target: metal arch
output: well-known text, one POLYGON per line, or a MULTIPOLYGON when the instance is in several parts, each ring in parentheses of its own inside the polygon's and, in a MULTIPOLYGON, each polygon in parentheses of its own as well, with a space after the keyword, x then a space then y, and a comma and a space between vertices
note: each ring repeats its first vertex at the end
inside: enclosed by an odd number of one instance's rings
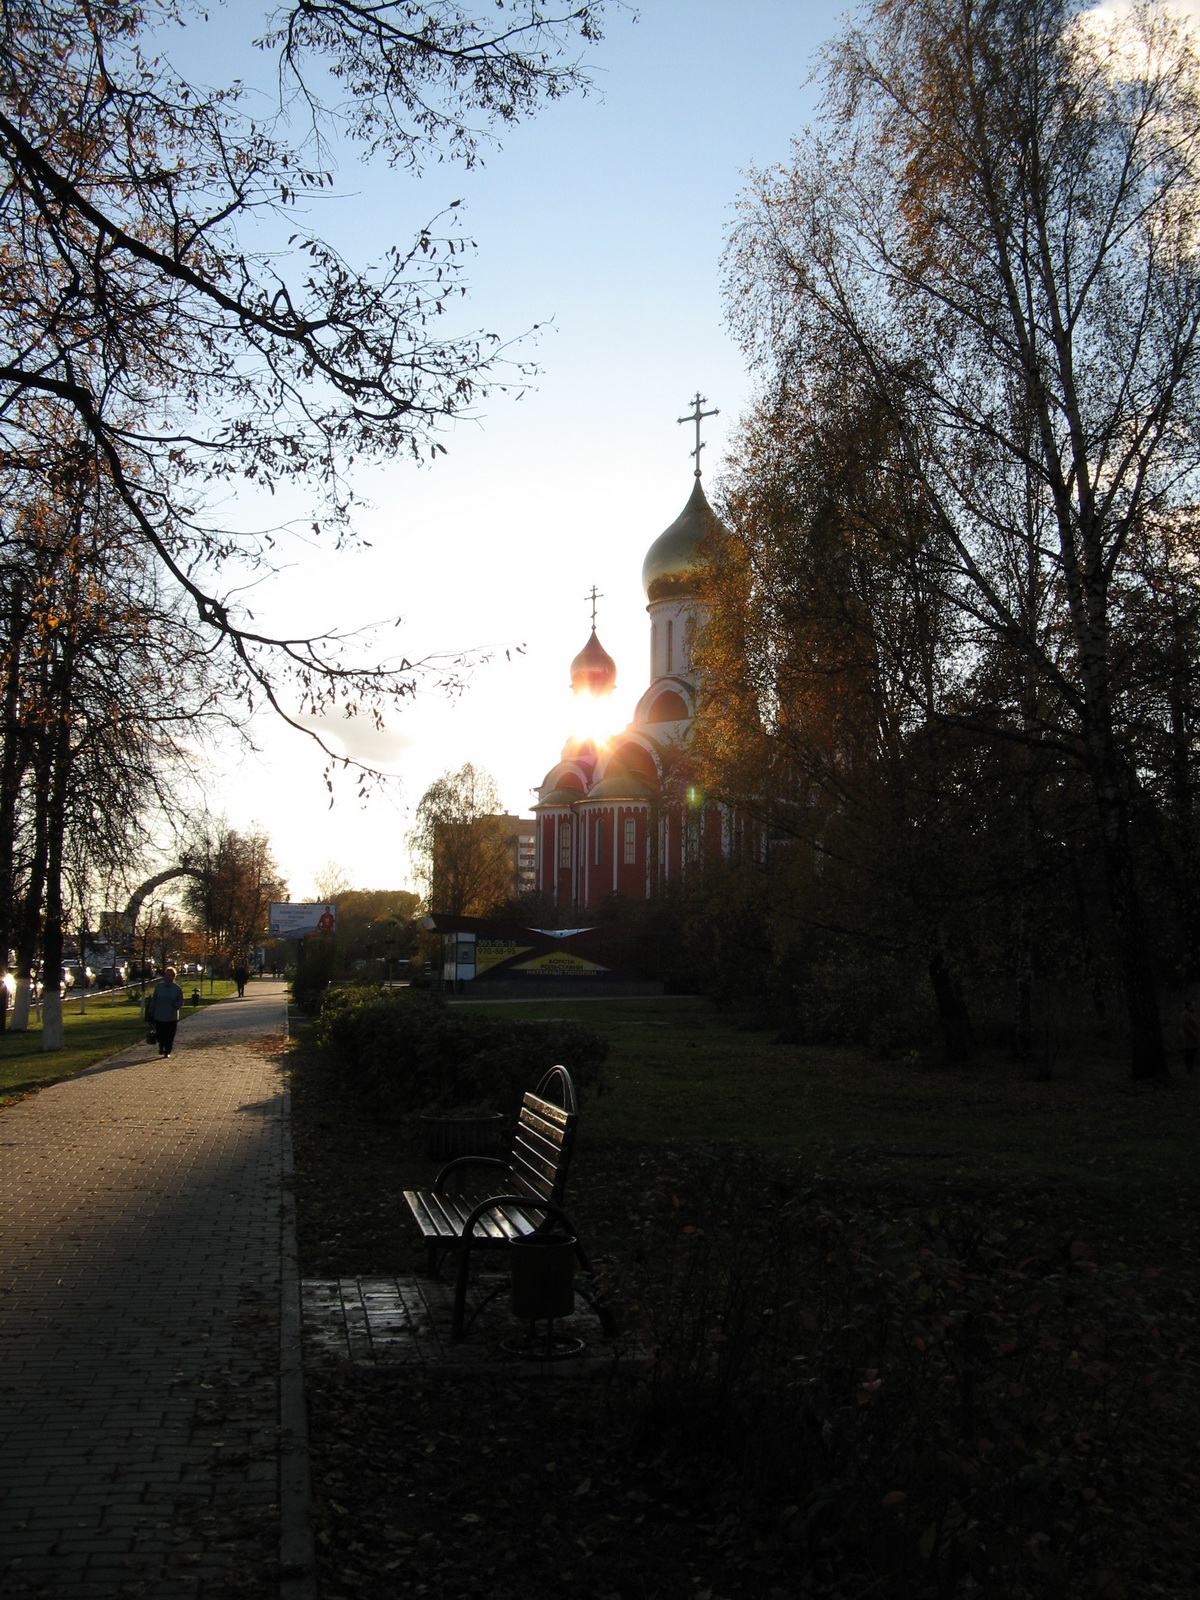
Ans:
POLYGON ((202 882, 205 875, 195 867, 181 865, 167 869, 146 880, 133 893, 128 901, 123 914, 130 928, 135 924, 144 900, 165 882, 184 876, 188 876, 202 882))

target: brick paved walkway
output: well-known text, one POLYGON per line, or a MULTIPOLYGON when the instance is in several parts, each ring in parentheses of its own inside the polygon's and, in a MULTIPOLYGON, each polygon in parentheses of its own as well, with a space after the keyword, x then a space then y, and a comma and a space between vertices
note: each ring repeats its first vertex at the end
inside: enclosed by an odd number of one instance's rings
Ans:
POLYGON ((265 983, 184 1023, 172 1059, 160 1062, 151 1046, 136 1046, 106 1064, 0 1112, 0 1594, 69 1600, 124 1595, 170 1600, 279 1594, 278 1388, 284 1087, 265 1037, 285 1028, 284 985, 265 983))

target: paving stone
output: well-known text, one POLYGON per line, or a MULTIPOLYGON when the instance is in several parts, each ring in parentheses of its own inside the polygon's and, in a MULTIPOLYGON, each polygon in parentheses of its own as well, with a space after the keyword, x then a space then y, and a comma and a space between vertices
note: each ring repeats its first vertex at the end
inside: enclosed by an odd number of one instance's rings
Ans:
POLYGON ((502 1272, 479 1271, 468 1289, 468 1320, 478 1314, 469 1337, 459 1344, 450 1342, 454 1289, 450 1280, 410 1276, 365 1279, 305 1280, 301 1285, 305 1337, 310 1361, 345 1361, 374 1367, 423 1368, 445 1372, 496 1368, 521 1376, 574 1376, 622 1365, 628 1368, 647 1364, 647 1353, 631 1341, 607 1339, 595 1311, 578 1295, 573 1315, 555 1321, 555 1339, 582 1342, 582 1349, 565 1358, 542 1359, 537 1349, 511 1354, 506 1344, 522 1345, 529 1328, 515 1318, 508 1307, 508 1276, 502 1272))
POLYGON ((182 1591, 216 1599, 225 1581, 256 1561, 271 1566, 278 1552, 277 1452, 284 1087, 276 1064, 252 1041, 285 1030, 284 986, 265 983, 185 1024, 170 1062, 143 1044, 0 1113, 0 1595, 44 1594, 66 1600, 137 1594, 145 1600, 175 1600, 182 1591), (236 1518, 240 1540, 232 1546, 227 1525, 236 1518))

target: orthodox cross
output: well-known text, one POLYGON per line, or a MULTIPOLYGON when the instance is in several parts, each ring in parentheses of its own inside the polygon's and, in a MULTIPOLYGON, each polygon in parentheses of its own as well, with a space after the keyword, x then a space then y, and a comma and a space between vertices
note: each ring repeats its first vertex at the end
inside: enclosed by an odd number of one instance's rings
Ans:
POLYGON ((583 597, 591 603, 591 619, 592 631, 595 632, 596 616, 596 603, 598 599, 604 597, 597 590, 594 583, 589 593, 583 597))
POLYGON ((707 398, 700 395, 698 391, 694 397, 694 409, 692 413, 677 419, 678 423, 692 422, 695 426, 696 432, 696 443, 692 454, 696 462, 694 475, 697 479, 701 476, 700 461, 700 453, 704 446, 700 437, 700 427, 702 419, 719 414, 719 410, 715 408, 707 412, 701 409, 707 398))

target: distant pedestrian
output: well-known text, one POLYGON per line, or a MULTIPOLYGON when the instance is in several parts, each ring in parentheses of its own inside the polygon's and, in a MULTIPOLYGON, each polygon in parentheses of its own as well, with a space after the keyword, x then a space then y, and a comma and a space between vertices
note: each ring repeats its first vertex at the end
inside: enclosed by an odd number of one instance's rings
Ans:
POLYGON ((1184 1071, 1189 1075, 1195 1072, 1197 1053, 1200 1048, 1200 1014, 1196 1009, 1194 1000, 1189 996, 1184 1002, 1181 1020, 1181 1029, 1183 1048, 1184 1071))
POLYGON ((191 995, 191 1003, 194 1008, 198 1008, 201 1002, 201 994, 199 988, 194 988, 191 995))
POLYGON ((237 987, 237 993, 239 998, 244 997, 245 989, 249 974, 245 964, 241 964, 233 970, 233 977, 237 987))
POLYGON ((163 977, 156 985, 151 995, 148 1010, 154 1029, 160 1057, 166 1058, 171 1055, 177 1029, 180 1011, 184 1003, 184 993, 177 983, 175 968, 167 966, 163 977))

